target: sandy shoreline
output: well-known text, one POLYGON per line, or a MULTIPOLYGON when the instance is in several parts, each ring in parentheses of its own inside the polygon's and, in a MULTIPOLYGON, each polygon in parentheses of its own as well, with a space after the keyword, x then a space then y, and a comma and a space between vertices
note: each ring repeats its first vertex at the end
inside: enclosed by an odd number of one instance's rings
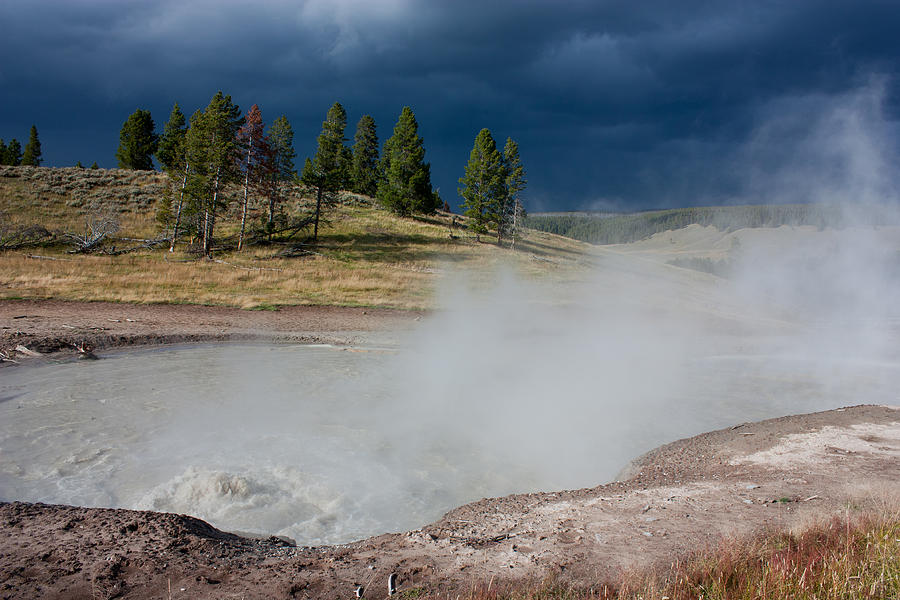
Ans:
MULTIPOLYGON (((670 560, 673 555, 715 543, 724 536, 795 525, 814 515, 843 514, 849 501, 860 507, 900 495, 900 408, 861 406, 742 424, 668 444, 632 461, 618 481, 589 489, 485 499, 456 508, 436 522, 409 533, 387 534, 340 546, 296 549, 277 539, 253 540, 222 532, 197 519, 173 514, 18 503, 0 503, 0 598, 164 598, 171 588, 171 598, 349 598, 358 585, 373 590, 369 597, 383 596, 389 574, 396 573, 401 591, 418 587, 443 592, 469 589, 473 582, 537 579, 551 573, 587 586, 615 578, 622 569, 670 560)), ((411 329, 424 313, 364 308, 296 307, 257 312, 219 307, 16 301, 0 301, 0 349, 13 353, 17 344, 53 356, 76 352, 72 345, 86 342, 98 350, 152 344, 256 339, 299 342, 361 343, 368 333, 411 329)))
POLYGON ((318 306, 292 306, 270 311, 251 311, 227 307, 190 305, 142 305, 96 302, 78 302, 18 300, 0 301, 0 349, 8 358, 18 361, 33 358, 15 350, 18 345, 36 353, 56 355, 78 354, 77 346, 88 345, 96 351, 130 346, 230 341, 265 340, 280 342, 354 344, 363 342, 366 333, 409 329, 423 317, 424 312, 377 308, 318 306))

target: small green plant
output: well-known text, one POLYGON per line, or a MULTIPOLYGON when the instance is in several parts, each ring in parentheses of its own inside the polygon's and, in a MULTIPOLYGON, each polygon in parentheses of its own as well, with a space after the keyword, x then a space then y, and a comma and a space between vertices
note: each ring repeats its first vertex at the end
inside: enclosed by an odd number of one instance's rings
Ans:
POLYGON ((279 311, 280 307, 276 305, 267 303, 260 303, 249 307, 245 310, 258 311, 279 311))

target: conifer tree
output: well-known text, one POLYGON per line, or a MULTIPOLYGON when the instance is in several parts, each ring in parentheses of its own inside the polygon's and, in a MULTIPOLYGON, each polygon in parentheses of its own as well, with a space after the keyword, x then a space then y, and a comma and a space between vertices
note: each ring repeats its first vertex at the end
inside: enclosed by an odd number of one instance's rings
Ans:
POLYGON ((16 166, 20 165, 23 157, 21 146, 17 139, 13 138, 9 143, 6 150, 6 154, 5 165, 16 166))
POLYGON ((98 162, 94 161, 91 166, 90 169, 94 170, 98 170, 99 168, 98 162))
POLYGON ((116 155, 118 167, 122 169, 145 170, 154 170, 152 156, 157 151, 158 137, 155 132, 155 126, 150 112, 138 109, 130 115, 123 125, 120 131, 120 142, 116 155))
POLYGON ((190 118, 185 140, 185 161, 189 167, 186 175, 185 200, 183 217, 186 230, 190 231, 192 236, 200 237, 203 230, 203 209, 210 190, 207 165, 207 138, 204 129, 203 109, 197 109, 190 118))
POLYGON ((186 140, 188 162, 191 166, 188 182, 188 188, 196 204, 199 231, 201 236, 203 254, 211 256, 214 229, 218 209, 225 204, 222 193, 225 184, 234 179, 236 172, 235 135, 240 123, 240 108, 219 90, 214 96, 205 110, 196 112, 192 117, 186 140))
POLYGON ((501 218, 498 228, 498 243, 500 242, 504 233, 508 234, 512 239, 513 247, 522 221, 523 208, 518 196, 525 188, 527 183, 526 174, 519 155, 518 144, 509 137, 504 148, 503 159, 505 174, 505 192, 503 206, 501 212, 501 218))
POLYGON ((38 138, 38 133, 35 125, 32 125, 30 131, 29 140, 21 157, 21 165, 41 166, 42 158, 41 144, 38 138))
POLYGON ((347 186, 347 169, 344 132, 346 127, 346 112, 340 103, 335 102, 329 110, 322 126, 322 131, 318 138, 318 144, 316 154, 312 160, 307 159, 302 174, 302 182, 316 189, 316 205, 314 217, 313 242, 317 241, 318 228, 322 210, 335 202, 334 194, 347 186))
POLYGON ((465 214, 469 220, 469 227, 480 241, 480 234, 487 234, 489 226, 499 223, 503 203, 506 193, 505 170, 502 157, 499 152, 489 130, 485 128, 480 131, 475 140, 469 161, 465 168, 465 175, 458 180, 462 186, 457 190, 464 201, 465 214))
POLYGON ((237 142, 239 150, 239 167, 244 176, 241 221, 238 244, 239 252, 243 247, 243 242, 248 212, 251 186, 255 191, 271 180, 269 172, 272 168, 271 153, 268 140, 265 135, 265 126, 258 105, 253 104, 246 115, 244 123, 237 132, 237 142))
POLYGON ((268 215, 266 227, 269 232, 273 231, 276 208, 281 196, 281 185, 292 180, 296 176, 294 162, 296 155, 293 145, 293 131, 291 125, 286 116, 282 115, 273 122, 267 134, 271 153, 271 170, 272 184, 269 189, 268 215))
POLYGON ((352 188, 354 192, 374 197, 377 192, 379 159, 377 134, 375 120, 369 115, 364 115, 360 120, 357 125, 352 152, 351 174, 352 188))
MULTIPOLYGON (((157 158, 169 176, 173 183, 177 181, 180 188, 178 201, 175 212, 175 221, 173 226, 169 252, 174 252, 175 246, 180 229, 189 169, 186 150, 186 140, 187 130, 185 116, 176 102, 164 127, 163 133, 159 140, 157 152, 157 158)), ((171 215, 171 201, 167 210, 171 215)))
POLYGON ((384 174, 378 185, 377 197, 382 204, 397 214, 408 215, 414 212, 431 213, 436 209, 435 198, 431 188, 430 165, 424 162, 425 149, 422 138, 418 136, 418 125, 412 110, 408 107, 403 107, 392 136, 385 142, 381 164, 384 174))
POLYGON ((346 111, 339 102, 335 102, 329 110, 323 124, 322 131, 318 138, 318 146, 313 161, 326 179, 328 188, 334 190, 344 189, 348 181, 345 144, 345 132, 347 121, 346 111))
POLYGON ((164 127, 162 134, 159 138, 156 153, 157 159, 164 170, 183 169, 185 136, 187 129, 185 116, 176 102, 164 127))
POLYGON ((0 165, 7 165, 7 155, 8 149, 6 144, 2 138, 0 138, 0 165))

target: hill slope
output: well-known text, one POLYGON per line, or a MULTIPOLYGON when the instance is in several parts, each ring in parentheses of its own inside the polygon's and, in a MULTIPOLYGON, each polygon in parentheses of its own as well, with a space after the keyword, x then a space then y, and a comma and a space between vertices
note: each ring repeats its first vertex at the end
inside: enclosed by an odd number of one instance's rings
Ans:
MULTIPOLYGON (((303 245, 303 235, 262 240, 239 253, 229 244, 239 221, 237 202, 232 202, 221 219, 217 235, 221 242, 213 260, 198 258, 183 242, 175 253, 166 252, 166 244, 117 255, 111 253, 142 245, 140 240, 164 235, 156 221, 156 209, 168 186, 167 176, 152 172, 68 168, 0 167, 0 247, 24 230, 38 226, 42 232, 30 245, 0 251, 0 298, 48 298, 89 301, 192 303, 264 308, 276 305, 322 304, 419 308, 432 307, 434 285, 441 273, 454 269, 483 275, 504 264, 529 277, 578 278, 589 258, 587 245, 543 232, 526 232, 514 250, 485 239, 479 243, 462 227, 462 217, 444 214, 415 218, 398 218, 377 207, 370 198, 345 193, 339 205, 329 210, 316 247, 303 245), (88 217, 99 214, 111 216, 118 222, 119 230, 100 254, 71 254, 66 234, 84 233, 88 217)), ((312 204, 300 187, 289 190, 283 209, 287 214, 303 214, 312 204)), ((258 223, 264 212, 261 201, 252 206, 251 221, 258 223)))

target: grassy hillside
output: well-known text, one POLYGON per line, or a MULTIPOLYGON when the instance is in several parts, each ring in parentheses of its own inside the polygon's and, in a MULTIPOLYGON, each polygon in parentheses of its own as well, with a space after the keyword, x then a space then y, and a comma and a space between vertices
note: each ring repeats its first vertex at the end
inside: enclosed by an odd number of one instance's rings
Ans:
MULTIPOLYGON (((224 242, 211 260, 199 257, 183 243, 170 255, 165 244, 118 255, 113 254, 141 244, 138 240, 162 236, 155 210, 169 183, 165 175, 149 172, 66 168, 0 167, 0 247, 7 241, 14 247, 0 250, 0 297, 217 304, 256 308, 301 304, 328 304, 419 308, 432 306, 435 284, 442 273, 455 269, 483 275, 504 263, 526 276, 563 280, 579 276, 587 259, 587 245, 543 232, 526 232, 515 251, 485 239, 479 244, 460 224, 451 230, 452 215, 442 214, 417 218, 399 218, 375 206, 369 198, 347 194, 328 214, 316 247, 303 245, 304 234, 257 243, 238 253, 230 243, 239 225, 238 205, 234 201, 217 225, 217 237, 224 242), (118 221, 119 229, 99 253, 71 254, 65 234, 84 232, 87 219, 98 214, 110 215, 118 221), (40 230, 25 246, 14 243, 24 230, 40 230)), ((310 210, 311 199, 298 187, 290 191, 283 210, 294 215, 310 210)), ((252 217, 257 223, 264 212, 261 204, 254 206, 252 217)))
POLYGON ((534 229, 564 236, 594 244, 618 244, 642 240, 663 231, 680 229, 692 224, 715 227, 723 231, 731 231, 742 228, 777 227, 782 225, 826 227, 831 226, 841 226, 845 221, 845 215, 840 207, 815 204, 796 204, 790 205, 729 206, 684 208, 627 214, 587 214, 583 213, 535 215, 529 215, 525 225, 534 229))

